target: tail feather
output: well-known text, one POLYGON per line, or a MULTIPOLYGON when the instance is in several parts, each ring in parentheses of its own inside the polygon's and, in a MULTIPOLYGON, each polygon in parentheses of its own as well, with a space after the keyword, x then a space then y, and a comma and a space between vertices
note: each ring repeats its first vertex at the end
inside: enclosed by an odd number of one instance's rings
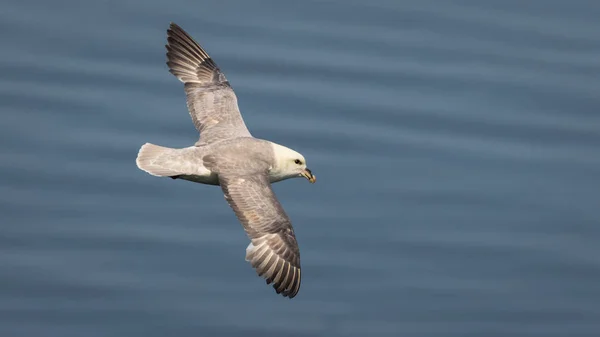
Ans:
POLYGON ((145 143, 140 149, 136 161, 138 168, 152 175, 162 177, 173 177, 182 174, 179 171, 169 167, 170 160, 177 150, 148 143, 145 143))

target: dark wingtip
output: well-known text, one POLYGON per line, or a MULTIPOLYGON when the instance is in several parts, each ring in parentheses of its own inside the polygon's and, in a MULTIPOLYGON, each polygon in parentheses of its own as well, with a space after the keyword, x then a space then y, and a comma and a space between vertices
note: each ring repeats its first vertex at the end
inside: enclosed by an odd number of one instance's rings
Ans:
POLYGON ((171 73, 184 83, 194 83, 202 85, 212 85, 226 82, 226 78, 219 69, 215 62, 211 59, 207 52, 195 41, 193 37, 172 21, 167 32, 167 44, 165 45, 167 60, 167 64, 171 73))
POLYGON ((182 27, 177 24, 173 22, 170 22, 169 27, 167 30, 167 35, 170 36, 177 33, 182 33, 187 36, 191 37, 182 27))

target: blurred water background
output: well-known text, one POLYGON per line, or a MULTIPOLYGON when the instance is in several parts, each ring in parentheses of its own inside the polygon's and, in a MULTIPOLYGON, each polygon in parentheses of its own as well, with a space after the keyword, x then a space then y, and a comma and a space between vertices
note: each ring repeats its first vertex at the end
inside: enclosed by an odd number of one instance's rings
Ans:
POLYGON ((406 336, 415 337, 518 336, 573 337, 600 335, 600 1, 437 0, 227 1, 144 1, 4 0, 0 14, 0 157, 0 337, 83 336, 406 336), (291 301, 275 294, 244 260, 247 238, 218 188, 154 177, 136 169, 136 151, 145 141, 172 147, 188 147, 198 137, 187 113, 182 85, 168 72, 165 61, 166 30, 170 21, 178 23, 208 50, 235 88, 246 123, 255 136, 273 140, 302 152, 319 179, 314 186, 299 179, 275 184, 275 189, 294 224, 302 253, 303 279, 300 295, 291 301))

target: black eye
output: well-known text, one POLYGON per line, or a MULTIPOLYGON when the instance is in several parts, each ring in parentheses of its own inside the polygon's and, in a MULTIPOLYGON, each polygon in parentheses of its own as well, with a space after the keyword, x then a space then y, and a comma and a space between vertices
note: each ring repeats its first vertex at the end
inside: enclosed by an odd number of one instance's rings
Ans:
POLYGON ((301 163, 302 162, 298 159, 296 159, 295 161, 295 165, 296 164, 300 165, 301 163))

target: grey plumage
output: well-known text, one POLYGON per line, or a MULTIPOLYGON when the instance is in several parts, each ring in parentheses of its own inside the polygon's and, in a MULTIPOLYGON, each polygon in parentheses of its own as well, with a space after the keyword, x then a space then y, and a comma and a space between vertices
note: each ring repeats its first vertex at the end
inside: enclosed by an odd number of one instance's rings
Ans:
POLYGON ((220 184, 226 199, 244 228, 251 241, 246 254, 246 258, 257 271, 258 275, 265 278, 268 284, 272 283, 277 292, 292 298, 298 293, 300 285, 300 253, 292 225, 290 220, 277 198, 271 187, 268 173, 269 167, 273 165, 274 157, 271 147, 268 143, 255 139, 242 139, 225 145, 216 155, 208 155, 204 157, 204 166, 218 174, 220 184), (252 158, 252 160, 243 160, 243 158, 252 158))
POLYGON ((196 145, 208 144, 220 140, 241 137, 252 137, 246 126, 239 111, 236 95, 218 66, 198 44, 182 29, 172 22, 167 33, 168 37, 167 54, 169 70, 183 83, 187 98, 187 106, 195 126, 200 133, 200 138, 196 145))
POLYGON ((194 124, 200 134, 199 140, 192 146, 181 149, 173 149, 148 143, 141 147, 136 162, 139 168, 153 175, 187 180, 210 185, 220 185, 228 203, 241 223, 251 242, 246 251, 246 259, 261 277, 279 293, 292 299, 298 294, 301 282, 300 255, 298 245, 291 222, 272 189, 271 183, 295 177, 303 176, 313 182, 315 178, 307 167, 302 155, 290 149, 272 142, 254 138, 247 129, 239 110, 236 95, 218 66, 194 39, 176 24, 171 23, 167 33, 167 64, 171 73, 184 83, 188 109, 194 124))

